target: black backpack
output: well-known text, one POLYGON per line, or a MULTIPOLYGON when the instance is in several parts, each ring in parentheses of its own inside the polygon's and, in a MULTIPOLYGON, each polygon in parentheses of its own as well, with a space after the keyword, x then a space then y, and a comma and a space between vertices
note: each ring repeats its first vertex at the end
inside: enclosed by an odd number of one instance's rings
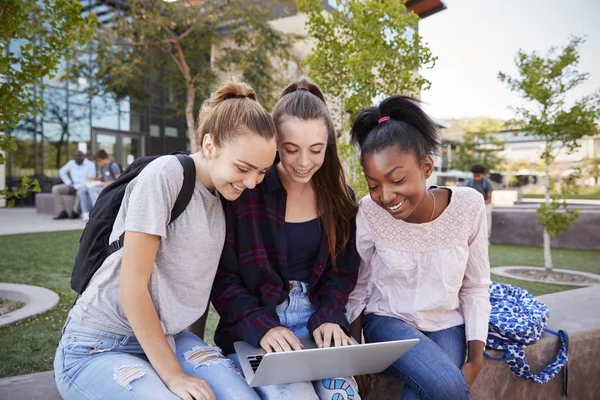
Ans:
MULTIPOLYGON (((76 257, 71 280, 71 286, 78 294, 82 294, 94 274, 100 267, 108 256, 123 247, 124 232, 117 241, 110 243, 108 242, 128 184, 151 162, 161 156, 145 156, 137 159, 123 171, 119 178, 102 190, 91 212, 90 217, 79 241, 79 249, 76 257)), ((184 183, 172 209, 170 223, 179 217, 191 200, 194 191, 196 171, 193 159, 184 153, 179 152, 174 154, 182 165, 184 170, 184 183)))

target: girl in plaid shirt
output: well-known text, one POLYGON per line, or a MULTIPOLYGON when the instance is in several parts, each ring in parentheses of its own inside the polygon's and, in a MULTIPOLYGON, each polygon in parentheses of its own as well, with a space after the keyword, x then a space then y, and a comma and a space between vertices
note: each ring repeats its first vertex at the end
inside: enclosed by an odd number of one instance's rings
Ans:
MULTIPOLYGON (((254 190, 245 191, 237 201, 226 204, 226 240, 211 299, 221 317, 214 339, 226 352, 233 352, 233 341, 244 340, 269 352, 299 350, 302 346, 298 337, 312 335, 319 347, 349 345, 349 326, 345 313, 348 296, 356 284, 359 259, 354 243, 356 206, 351 189, 346 184, 343 169, 337 155, 335 131, 322 93, 316 85, 303 80, 287 87, 272 113, 278 131, 278 158, 266 175, 265 182, 254 190)), ((263 399, 322 399, 359 400, 354 378, 334 378, 319 381, 267 386, 255 388, 263 399)))

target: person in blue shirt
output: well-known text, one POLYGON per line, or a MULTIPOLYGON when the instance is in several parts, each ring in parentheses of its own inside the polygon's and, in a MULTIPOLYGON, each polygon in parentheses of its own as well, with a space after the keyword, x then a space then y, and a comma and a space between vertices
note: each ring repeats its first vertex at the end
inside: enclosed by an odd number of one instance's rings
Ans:
POLYGON ((72 155, 72 159, 59 169, 59 175, 63 183, 52 186, 52 192, 54 199, 56 216, 53 219, 75 219, 79 218, 79 209, 80 205, 79 196, 77 196, 70 214, 67 212, 64 200, 63 195, 75 195, 81 189, 86 187, 87 179, 96 177, 96 168, 94 163, 86 158, 82 151, 77 151, 72 155))
POLYGON ((121 166, 116 162, 111 160, 105 150, 100 149, 94 153, 93 158, 94 162, 100 167, 100 174, 93 178, 88 178, 88 181, 85 186, 79 189, 77 193, 80 200, 81 210, 81 219, 86 223, 89 219, 89 212, 94 205, 100 194, 103 189, 118 178, 122 172, 121 166))
POLYGON ((485 176, 486 168, 482 165, 476 164, 470 169, 474 176, 467 182, 467 186, 472 188, 481 193, 484 198, 486 208, 488 232, 488 241, 491 237, 492 221, 492 193, 493 189, 492 182, 487 178, 485 176))

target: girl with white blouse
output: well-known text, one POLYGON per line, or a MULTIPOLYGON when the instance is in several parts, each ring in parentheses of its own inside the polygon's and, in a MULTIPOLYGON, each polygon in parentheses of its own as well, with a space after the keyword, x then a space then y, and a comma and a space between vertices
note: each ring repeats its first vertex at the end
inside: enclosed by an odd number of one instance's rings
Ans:
MULTIPOLYGON (((386 373, 405 381, 401 399, 468 399, 470 387, 481 369, 490 311, 488 288, 490 281, 485 204, 480 194, 471 188, 426 187, 426 180, 434 170, 433 154, 439 149, 440 139, 435 125, 412 98, 392 95, 379 105, 363 109, 355 121, 351 132, 352 140, 361 147, 361 159, 370 194, 361 200, 357 220, 357 247, 361 260, 358 283, 350 297, 347 309, 352 334, 357 340, 361 340, 361 327, 366 343, 417 338, 419 343, 387 369, 386 373)), ((361 390, 368 390, 367 377, 358 377, 361 390)))

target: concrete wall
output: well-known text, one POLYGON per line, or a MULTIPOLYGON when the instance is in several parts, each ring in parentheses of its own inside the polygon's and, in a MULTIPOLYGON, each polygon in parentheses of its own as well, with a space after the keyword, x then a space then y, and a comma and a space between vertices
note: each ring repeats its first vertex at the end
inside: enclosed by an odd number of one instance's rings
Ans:
MULTIPOLYGON (((536 208, 505 207, 507 208, 494 208, 492 222, 492 232, 491 243, 497 243, 543 246, 543 230, 537 223, 536 208)), ((552 238, 551 243, 552 247, 579 249, 591 249, 600 250, 600 207, 591 207, 582 210, 579 219, 574 223, 572 228, 559 236, 552 238)))

